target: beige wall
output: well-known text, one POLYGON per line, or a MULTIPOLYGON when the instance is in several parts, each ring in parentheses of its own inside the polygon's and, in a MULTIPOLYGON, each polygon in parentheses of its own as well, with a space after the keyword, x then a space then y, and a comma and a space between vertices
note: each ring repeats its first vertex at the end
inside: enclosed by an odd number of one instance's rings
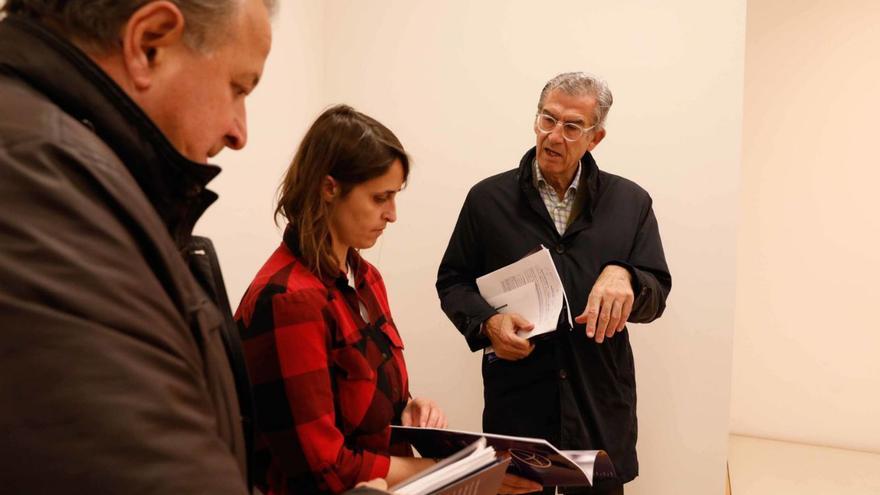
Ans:
POLYGON ((442 313, 433 287, 436 269, 466 191, 476 180, 512 168, 534 140, 531 123, 539 90, 548 77, 566 70, 590 70, 607 77, 617 100, 609 118, 609 135, 595 153, 601 168, 634 179, 652 193, 675 283, 666 316, 653 325, 632 327, 639 391, 641 477, 628 488, 628 493, 662 495, 722 493, 724 481, 734 290, 735 226, 739 165, 745 0, 636 1, 625 3, 565 1, 548 6, 527 1, 300 1, 284 2, 276 22, 275 43, 264 82, 250 102, 250 144, 245 151, 220 155, 224 172, 213 186, 223 197, 198 226, 217 243, 234 306, 258 267, 276 246, 280 235, 271 222, 272 199, 277 182, 306 126, 326 105, 345 101, 376 117, 395 130, 416 161, 409 186, 399 199, 399 220, 366 255, 379 266, 388 283, 392 307, 407 346, 406 353, 414 393, 434 398, 447 410, 452 428, 479 429, 482 403, 478 355, 472 354, 442 313))
POLYGON ((388 1, 284 0, 275 23, 275 40, 262 85, 249 101, 250 144, 244 151, 222 154, 217 161, 225 170, 211 186, 222 195, 198 225, 198 232, 212 237, 219 250, 233 307, 281 236, 271 220, 275 187, 303 132, 323 107, 343 100, 375 116, 397 132, 416 160, 408 190, 399 199, 400 220, 367 255, 377 263, 388 281, 391 302, 404 337, 414 392, 437 399, 448 412, 452 427, 478 429, 482 403, 478 356, 471 354, 440 310, 433 287, 436 268, 466 190, 478 179, 511 168, 534 139, 530 126, 538 91, 548 77, 565 70, 591 70, 608 78, 617 101, 609 119, 609 135, 595 153, 601 167, 639 182, 652 193, 675 283, 666 316, 654 325, 632 327, 639 387, 641 477, 626 489, 629 494, 673 495, 723 493, 734 285, 735 207, 738 187, 745 0, 687 0, 612 2, 558 1, 550 5, 523 1, 388 1))
POLYGON ((880 63, 880 3, 870 0, 833 2, 813 0, 749 0, 748 9, 744 114, 744 151, 738 257, 736 331, 732 386, 731 427, 734 433, 880 452, 880 430, 875 423, 880 415, 880 365, 876 356, 880 345, 880 327, 875 320, 880 269, 880 220, 877 214, 877 158, 880 63))

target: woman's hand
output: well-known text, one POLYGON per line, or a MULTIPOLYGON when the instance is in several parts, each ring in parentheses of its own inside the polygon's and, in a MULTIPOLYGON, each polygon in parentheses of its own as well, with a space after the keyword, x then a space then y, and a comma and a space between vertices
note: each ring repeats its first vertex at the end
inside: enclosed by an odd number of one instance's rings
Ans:
POLYGON ((447 421, 444 413, 434 401, 424 398, 416 398, 410 400, 407 404, 401 415, 401 422, 403 426, 412 426, 438 428, 447 428, 447 421))
POLYGON ((384 491, 388 491, 388 485, 385 479, 381 478, 377 478, 372 480, 364 482, 361 482, 356 485, 356 488, 371 488, 377 490, 384 491))

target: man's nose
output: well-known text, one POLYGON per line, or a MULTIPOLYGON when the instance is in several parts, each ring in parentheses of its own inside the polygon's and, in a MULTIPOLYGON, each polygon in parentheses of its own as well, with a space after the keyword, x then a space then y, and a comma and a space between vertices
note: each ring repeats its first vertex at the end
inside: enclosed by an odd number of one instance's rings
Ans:
POLYGON ((229 149, 240 150, 245 146, 247 141, 247 128, 246 117, 243 111, 234 118, 232 123, 224 138, 225 144, 229 149))
POLYGON ((556 143, 560 142, 564 140, 563 135, 563 126, 558 124, 550 131, 548 137, 552 142, 556 143))

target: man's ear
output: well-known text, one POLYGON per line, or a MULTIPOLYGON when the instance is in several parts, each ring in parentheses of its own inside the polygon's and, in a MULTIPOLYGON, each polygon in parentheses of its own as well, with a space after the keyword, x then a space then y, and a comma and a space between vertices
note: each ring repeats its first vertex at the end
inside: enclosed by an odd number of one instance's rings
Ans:
POLYGON ((604 138, 606 134, 606 129, 601 129, 594 132, 592 140, 588 146, 587 151, 592 151, 604 138))
POLYGON ((149 89, 153 81, 155 69, 166 61, 171 51, 180 47, 184 40, 185 20, 183 14, 175 4, 169 1, 157 1, 148 3, 133 13, 121 31, 121 39, 124 65, 135 87, 140 90, 149 89))
POLYGON ((332 203, 338 195, 340 190, 338 184, 334 178, 327 174, 322 182, 321 191, 322 199, 328 203, 332 203))

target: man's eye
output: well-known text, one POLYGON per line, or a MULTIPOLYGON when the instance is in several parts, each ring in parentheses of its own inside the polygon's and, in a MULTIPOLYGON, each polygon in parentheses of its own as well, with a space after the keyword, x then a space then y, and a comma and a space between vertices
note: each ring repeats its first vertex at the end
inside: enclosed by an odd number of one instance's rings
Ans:
POLYGON ((237 84, 233 84, 232 86, 233 92, 234 95, 239 96, 247 96, 248 93, 246 89, 242 86, 237 84))

